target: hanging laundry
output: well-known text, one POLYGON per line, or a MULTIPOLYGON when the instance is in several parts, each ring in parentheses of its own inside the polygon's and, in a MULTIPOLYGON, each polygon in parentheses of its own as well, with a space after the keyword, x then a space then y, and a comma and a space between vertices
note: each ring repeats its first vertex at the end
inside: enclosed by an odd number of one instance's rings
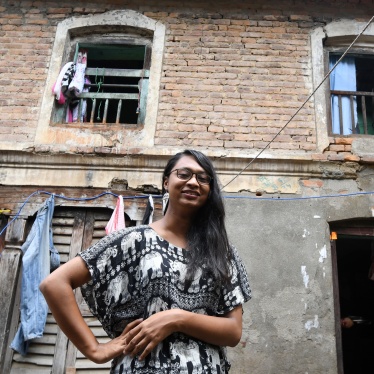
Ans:
POLYGON ((153 222, 154 204, 153 197, 150 195, 149 195, 147 204, 144 216, 142 222, 142 224, 149 224, 153 222))
POLYGON ((70 97, 73 95, 72 94, 68 89, 69 86, 75 74, 76 68, 76 67, 75 63, 72 63, 72 64, 66 71, 62 79, 61 84, 61 91, 64 95, 66 97, 70 97))
MULTIPOLYGON (((69 109, 67 112, 66 122, 76 122, 78 121, 79 103, 81 99, 77 98, 76 99, 72 99, 69 104, 69 109)), ((86 122, 87 118, 86 114, 87 110, 87 102, 86 100, 82 100, 81 112, 80 121, 82 122, 86 122)), ((91 81, 90 80, 88 76, 85 76, 85 85, 87 85, 83 90, 82 92, 89 92, 90 88, 91 81)))
POLYGON ((60 263, 60 257, 58 252, 53 245, 52 226, 52 220, 54 209, 54 195, 52 195, 38 211, 35 221, 27 238, 21 249, 23 253, 22 264, 22 272, 21 295, 20 312, 21 322, 18 330, 11 344, 11 348, 23 355, 27 355, 30 340, 43 336, 48 310, 48 306, 39 288, 40 283, 50 272, 58 267, 60 263))
POLYGON ((63 91, 62 93, 62 89, 63 83, 67 87, 70 82, 66 84, 65 84, 68 79, 69 75, 71 77, 70 81, 74 75, 75 71, 75 64, 72 62, 68 62, 63 66, 54 85, 53 84, 52 92, 55 96, 55 97, 59 104, 64 104, 65 102, 65 96, 63 91))
POLYGON ((119 194, 117 201, 116 207, 113 212, 111 217, 105 228, 106 233, 109 234, 115 231, 117 231, 122 229, 126 227, 125 224, 125 219, 123 196, 119 194))
POLYGON ((85 76, 85 72, 87 65, 87 50, 79 50, 76 65, 76 70, 73 78, 69 85, 68 90, 74 92, 75 96, 79 96, 79 94, 83 91, 84 85, 85 76))

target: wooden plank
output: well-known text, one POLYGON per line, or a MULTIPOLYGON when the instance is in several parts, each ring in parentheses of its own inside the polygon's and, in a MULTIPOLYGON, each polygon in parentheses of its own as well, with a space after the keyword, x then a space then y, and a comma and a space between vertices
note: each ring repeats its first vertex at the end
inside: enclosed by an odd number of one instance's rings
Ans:
POLYGON ((63 227, 59 226, 53 228, 53 234, 54 236, 61 235, 63 236, 68 235, 72 235, 72 226, 63 227))
MULTIPOLYGON (((84 223, 82 220, 82 225, 79 226, 79 231, 81 238, 80 244, 78 247, 78 241, 76 246, 72 247, 70 254, 71 258, 76 256, 76 254, 85 248, 88 248, 91 242, 94 228, 94 216, 92 211, 86 211, 84 217, 84 223)), ((70 340, 68 344, 66 359, 66 369, 74 368, 76 363, 77 348, 73 344, 70 340)), ((80 288, 75 290, 75 295, 78 306, 81 307, 83 300, 80 288)))
POLYGON ((56 341, 56 335, 44 334, 43 337, 35 339, 34 338, 34 343, 39 343, 55 345, 56 341))
POLYGON ((53 356, 54 352, 54 348, 53 345, 38 344, 34 344, 32 345, 31 345, 28 351, 28 354, 43 355, 48 355, 53 356))
POLYGON ((60 328, 58 328, 58 332, 56 338, 56 343, 54 348, 53 359, 53 364, 51 373, 54 374, 62 374, 64 373, 66 358, 68 339, 64 333, 62 332, 60 328))
POLYGON ((27 220, 23 218, 19 218, 10 223, 6 231, 5 238, 5 243, 10 244, 16 244, 21 245, 25 241, 27 233, 27 220))
POLYGON ((87 68, 85 72, 86 75, 101 76, 122 77, 126 77, 130 78, 135 77, 140 77, 143 75, 145 77, 149 77, 149 70, 135 69, 125 69, 95 68, 87 68))
POLYGON ((59 251, 60 257, 60 264, 62 264, 66 263, 69 259, 69 255, 67 254, 61 253, 61 251, 59 251))
POLYGON ((72 217, 73 218, 58 217, 54 217, 52 220, 52 226, 68 226, 72 227, 74 223, 74 218, 72 217))
POLYGON ((20 293, 21 279, 20 275, 22 252, 16 249, 9 249, 5 248, 2 253, 0 264, 0 298, 2 305, 0 309, 0 373, 7 373, 10 369, 13 356, 13 350, 9 348, 10 345, 17 331, 20 311, 20 293))
POLYGON ((147 103, 149 80, 147 79, 142 79, 140 83, 140 90, 139 88, 140 94, 139 112, 138 117, 137 124, 144 124, 145 120, 147 103))
POLYGON ((71 237, 70 246, 70 258, 71 258, 75 257, 77 253, 81 250, 84 230, 85 224, 85 211, 81 210, 81 211, 76 212, 75 219, 73 227, 73 232, 71 237))
MULTIPOLYGON (((66 336, 56 324, 57 330, 57 335, 56 342, 55 351, 52 370, 52 374, 60 374, 64 373, 66 367, 70 367, 69 358, 69 347, 72 343, 68 340, 66 336)), ((84 231, 85 221, 85 217, 86 215, 84 209, 79 211, 75 212, 74 219, 72 234, 70 242, 69 258, 73 258, 80 250, 82 246, 82 240, 84 231)))
POLYGON ((51 367, 52 365, 53 360, 53 356, 29 355, 23 356, 17 353, 15 353, 13 359, 16 362, 25 363, 29 363, 42 366, 47 366, 51 367))
POLYGON ((80 98, 85 99, 89 98, 90 99, 97 99, 97 100, 101 99, 124 100, 138 100, 138 93, 105 93, 99 92, 101 93, 94 93, 84 92, 80 94, 80 98))
POLYGON ((11 371, 10 374, 50 374, 50 368, 46 368, 40 367, 30 368, 29 366, 26 368, 25 368, 21 366, 23 364, 17 364, 13 366, 11 371))
POLYGON ((57 237, 53 237, 53 239, 54 243, 58 244, 62 244, 69 245, 71 244, 71 237, 69 236, 55 236, 57 237))
POLYGON ((76 361, 76 363, 75 367, 78 369, 94 369, 105 368, 110 369, 111 364, 110 362, 102 364, 97 364, 87 359, 80 359, 76 361))

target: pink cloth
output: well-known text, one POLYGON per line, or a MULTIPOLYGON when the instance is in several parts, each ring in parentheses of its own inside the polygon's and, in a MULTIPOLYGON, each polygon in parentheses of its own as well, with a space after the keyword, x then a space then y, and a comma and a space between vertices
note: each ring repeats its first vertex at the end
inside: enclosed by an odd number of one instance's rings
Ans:
POLYGON ((74 64, 73 62, 69 62, 65 64, 61 70, 56 81, 54 85, 53 84, 52 92, 56 97, 56 99, 60 105, 65 103, 65 96, 61 93, 61 89, 62 81, 67 70, 71 68, 74 64))
POLYGON ((117 202, 116 207, 110 219, 105 228, 106 233, 109 234, 115 231, 121 230, 122 229, 126 227, 125 225, 125 221, 124 204, 122 195, 119 195, 117 202))

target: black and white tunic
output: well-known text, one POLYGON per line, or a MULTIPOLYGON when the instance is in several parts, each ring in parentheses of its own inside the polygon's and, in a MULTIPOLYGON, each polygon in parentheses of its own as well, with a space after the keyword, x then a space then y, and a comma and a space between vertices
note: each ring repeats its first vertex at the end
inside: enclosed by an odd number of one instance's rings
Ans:
MULTIPOLYGON (((82 293, 92 313, 99 319, 108 335, 113 338, 119 335, 128 323, 138 318, 146 318, 157 312, 177 308, 197 313, 214 316, 224 315, 251 298, 245 266, 233 247, 232 274, 231 284, 224 286, 220 285, 210 276, 197 272, 190 286, 186 287, 186 250, 171 244, 158 235, 151 227, 143 225, 124 229, 108 235, 87 250, 78 254, 86 263, 93 279, 81 287, 82 293)), ((142 374, 199 374, 228 373, 230 365, 227 360, 225 347, 211 345, 181 333, 174 333, 159 344, 143 361, 127 356, 119 356, 113 360, 111 373, 142 374)))

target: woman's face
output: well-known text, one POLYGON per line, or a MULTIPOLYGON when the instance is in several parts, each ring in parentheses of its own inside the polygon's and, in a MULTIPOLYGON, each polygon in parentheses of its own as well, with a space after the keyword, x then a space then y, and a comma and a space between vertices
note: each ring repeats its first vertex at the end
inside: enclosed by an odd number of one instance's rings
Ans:
POLYGON ((195 174, 188 180, 183 180, 178 177, 176 169, 187 169, 193 173, 199 174, 202 173, 207 174, 206 172, 197 162, 192 156, 183 156, 178 160, 169 176, 164 180, 164 187, 169 193, 169 209, 173 209, 177 207, 183 207, 187 209, 196 211, 204 205, 208 198, 210 190, 210 184, 202 184, 197 181, 195 174))

